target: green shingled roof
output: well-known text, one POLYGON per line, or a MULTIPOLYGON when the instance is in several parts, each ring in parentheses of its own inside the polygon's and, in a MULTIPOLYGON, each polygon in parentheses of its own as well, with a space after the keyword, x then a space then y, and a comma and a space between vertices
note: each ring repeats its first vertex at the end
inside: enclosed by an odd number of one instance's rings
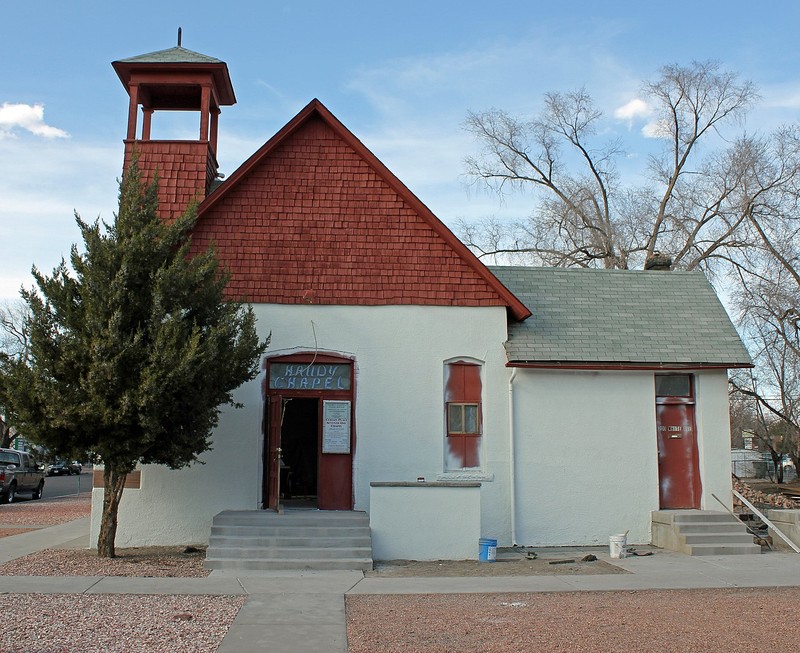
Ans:
POLYGON ((526 321, 509 324, 509 337, 506 347, 510 362, 535 362, 635 364, 703 364, 733 367, 750 366, 751 360, 730 319, 707 279, 699 272, 633 271, 514 267, 502 266, 489 268, 534 314, 526 321))
POLYGON ((205 55, 178 46, 121 60, 118 60, 123 63, 223 63, 221 60, 205 55))

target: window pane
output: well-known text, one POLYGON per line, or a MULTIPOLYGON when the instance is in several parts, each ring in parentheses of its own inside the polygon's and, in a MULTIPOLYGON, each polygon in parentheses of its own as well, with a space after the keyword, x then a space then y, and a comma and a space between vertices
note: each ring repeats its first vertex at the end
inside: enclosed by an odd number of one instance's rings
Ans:
POLYGON ((656 395, 664 397, 691 397, 690 375, 656 375, 655 379, 656 389, 656 395))
POLYGON ((464 419, 465 425, 464 432, 469 433, 478 433, 478 409, 477 405, 464 405, 464 419))
POLYGON ((463 432, 463 417, 462 406, 457 404, 450 404, 448 408, 448 431, 452 433, 459 433, 463 432))

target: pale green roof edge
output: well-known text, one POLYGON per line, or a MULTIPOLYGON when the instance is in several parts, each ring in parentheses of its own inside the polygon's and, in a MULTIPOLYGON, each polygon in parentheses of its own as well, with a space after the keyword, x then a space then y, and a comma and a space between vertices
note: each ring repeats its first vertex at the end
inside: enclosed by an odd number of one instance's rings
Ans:
POLYGON ((171 48, 157 51, 119 60, 120 63, 224 63, 223 61, 179 46, 171 48))
POLYGON ((541 362, 630 364, 727 365, 733 367, 750 366, 752 361, 728 315, 708 280, 699 272, 638 271, 490 266, 497 278, 533 312, 524 322, 510 323, 506 348, 510 363, 541 362))

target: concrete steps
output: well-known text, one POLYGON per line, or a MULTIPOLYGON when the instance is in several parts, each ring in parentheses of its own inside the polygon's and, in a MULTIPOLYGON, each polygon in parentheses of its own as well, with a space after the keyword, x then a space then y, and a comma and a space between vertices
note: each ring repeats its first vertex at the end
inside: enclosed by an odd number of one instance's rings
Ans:
POLYGON ((652 544, 659 547, 695 556, 724 555, 738 555, 761 554, 761 547, 753 543, 753 536, 747 532, 746 526, 740 520, 725 512, 692 510, 661 510, 652 512, 652 544))
POLYGON ((372 549, 368 515, 362 512, 303 510, 288 511, 279 514, 269 511, 223 511, 214 517, 205 565, 209 569, 246 570, 372 570, 372 549))

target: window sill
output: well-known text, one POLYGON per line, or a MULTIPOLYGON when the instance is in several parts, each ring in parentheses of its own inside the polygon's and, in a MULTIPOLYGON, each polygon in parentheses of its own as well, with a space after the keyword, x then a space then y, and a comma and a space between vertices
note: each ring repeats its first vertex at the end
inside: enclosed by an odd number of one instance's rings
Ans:
POLYGON ((439 474, 436 478, 437 481, 471 481, 494 482, 494 474, 481 471, 482 470, 458 470, 456 471, 450 471, 439 474))

